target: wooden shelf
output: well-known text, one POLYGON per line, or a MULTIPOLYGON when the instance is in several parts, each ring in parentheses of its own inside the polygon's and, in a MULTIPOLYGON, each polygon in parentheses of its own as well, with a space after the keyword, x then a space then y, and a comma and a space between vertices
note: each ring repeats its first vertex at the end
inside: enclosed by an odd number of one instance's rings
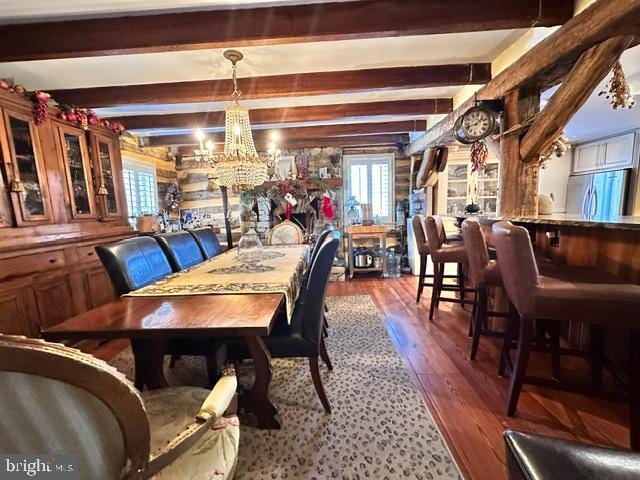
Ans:
MULTIPOLYGON (((338 188, 342 187, 343 183, 343 178, 327 178, 322 180, 326 182, 331 189, 338 188)), ((294 180, 299 184, 303 186, 309 190, 319 190, 318 185, 311 183, 306 179, 302 180, 294 180)), ((269 189, 276 185, 281 181, 267 181, 262 185, 263 189, 269 189)))

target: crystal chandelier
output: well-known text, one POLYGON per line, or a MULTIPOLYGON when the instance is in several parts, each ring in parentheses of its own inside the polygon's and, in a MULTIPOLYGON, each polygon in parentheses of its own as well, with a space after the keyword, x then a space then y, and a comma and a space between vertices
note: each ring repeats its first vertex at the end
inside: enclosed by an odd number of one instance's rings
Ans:
POLYGON ((225 139, 224 150, 223 154, 213 155, 208 148, 204 150, 202 140, 200 144, 201 156, 205 154, 212 159, 213 172, 219 184, 226 187, 239 188, 243 190, 247 190, 263 184, 267 179, 267 170, 269 162, 259 156, 256 150, 252 135, 248 109, 238 103, 241 93, 238 89, 236 74, 237 64, 244 56, 237 50, 228 50, 224 52, 224 57, 232 63, 232 77, 234 88, 232 95, 232 102, 225 108, 225 139))

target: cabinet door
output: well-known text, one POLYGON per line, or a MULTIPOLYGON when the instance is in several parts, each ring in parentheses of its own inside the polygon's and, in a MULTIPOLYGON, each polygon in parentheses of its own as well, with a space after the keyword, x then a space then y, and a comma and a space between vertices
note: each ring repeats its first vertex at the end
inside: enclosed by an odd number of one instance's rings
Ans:
POLYGON ((119 153, 119 146, 116 140, 100 134, 92 133, 92 149, 94 165, 93 173, 100 211, 100 216, 101 220, 114 220, 126 216, 125 208, 123 206, 122 170, 119 153))
POLYGON ((12 192, 12 198, 17 224, 22 225, 52 223, 50 199, 48 192, 47 181, 37 129, 30 112, 4 109, 4 121, 8 139, 10 160, 10 178, 19 182, 22 188, 22 192, 12 192))
POLYGON ((13 226, 9 186, 9 175, 12 170, 12 165, 10 159, 9 147, 6 141, 4 119, 2 115, 0 115, 0 228, 13 226))
POLYGON ((39 314, 39 323, 41 328, 46 328, 61 322, 73 316, 72 290, 70 284, 68 276, 62 276, 52 280, 36 284, 32 287, 34 293, 36 304, 39 314))
POLYGON ((633 165, 633 151, 635 135, 632 133, 606 140, 604 144, 604 153, 601 168, 607 169, 624 168, 631 168, 633 165))
POLYGON ((83 273, 83 280, 87 302, 87 309, 92 309, 113 301, 116 297, 111 281, 106 271, 100 266, 85 270, 83 273))
POLYGON ((598 143, 591 143, 589 144, 581 145, 576 148, 574 157, 573 172, 576 173, 596 170, 599 167, 602 146, 598 143))
POLYGON ((36 336, 38 332, 37 324, 38 320, 38 313, 33 303, 32 292, 28 289, 22 289, 3 292, 0 292, 0 332, 7 334, 16 334, 30 336, 36 336))
POLYGON ((96 215, 95 201, 91 175, 91 163, 87 146, 85 132, 81 129, 61 124, 56 127, 58 135, 58 140, 64 161, 67 185, 71 206, 72 219, 95 219, 96 215))

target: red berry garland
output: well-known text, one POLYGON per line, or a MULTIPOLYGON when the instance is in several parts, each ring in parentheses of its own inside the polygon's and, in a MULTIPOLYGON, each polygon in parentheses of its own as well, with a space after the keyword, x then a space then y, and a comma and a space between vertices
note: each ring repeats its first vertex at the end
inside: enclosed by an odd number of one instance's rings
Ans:
POLYGON ((49 117, 48 110, 48 102, 51 97, 48 93, 40 91, 34 91, 32 95, 33 109, 33 114, 36 125, 41 125, 47 121, 49 117))
POLYGON ((488 149, 484 142, 478 141, 474 142, 471 148, 471 153, 470 160, 472 164, 472 171, 475 172, 484 169, 488 156, 488 149))

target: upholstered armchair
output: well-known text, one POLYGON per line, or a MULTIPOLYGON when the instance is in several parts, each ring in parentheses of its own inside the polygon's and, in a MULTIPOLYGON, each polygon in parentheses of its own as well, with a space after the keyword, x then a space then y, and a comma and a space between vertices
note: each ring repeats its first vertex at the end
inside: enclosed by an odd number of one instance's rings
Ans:
POLYGON ((0 451, 7 453, 76 453, 80 478, 111 479, 141 479, 153 476, 159 479, 227 479, 233 476, 238 451, 239 433, 239 419, 231 413, 235 408, 236 378, 233 371, 226 372, 211 390, 194 387, 172 387, 139 393, 121 373, 101 360, 62 345, 23 337, 0 335, 0 427, 4 433, 0 438, 0 451))

